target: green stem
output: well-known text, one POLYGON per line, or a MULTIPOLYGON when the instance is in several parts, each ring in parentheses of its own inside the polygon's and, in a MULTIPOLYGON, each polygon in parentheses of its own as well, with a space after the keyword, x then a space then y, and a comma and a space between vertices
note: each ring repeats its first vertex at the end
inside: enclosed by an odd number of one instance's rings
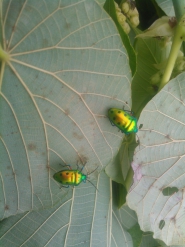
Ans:
MULTIPOLYGON (((174 9, 175 10, 175 14, 177 21, 180 21, 181 17, 185 14, 185 0, 172 0, 174 9)), ((185 53, 185 45, 184 43, 182 44, 183 48, 183 52, 185 53)))
POLYGON ((183 15, 181 19, 176 28, 172 45, 170 53, 165 70, 159 87, 159 91, 167 84, 170 79, 175 63, 177 56, 183 41, 185 38, 185 15, 183 15))

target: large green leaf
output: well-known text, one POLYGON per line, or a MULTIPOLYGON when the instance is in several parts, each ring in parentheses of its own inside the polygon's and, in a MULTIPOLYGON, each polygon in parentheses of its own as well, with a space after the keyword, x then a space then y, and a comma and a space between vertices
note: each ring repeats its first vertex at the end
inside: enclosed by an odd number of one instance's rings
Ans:
POLYGON ((122 207, 119 211, 112 203, 111 182, 103 171, 98 177, 97 187, 99 192, 92 187, 91 184, 87 183, 83 186, 83 190, 81 185, 75 189, 71 190, 72 194, 67 196, 62 204, 60 202, 51 209, 30 212, 13 216, 3 220, 1 226, 0 245, 8 247, 9 246, 23 246, 75 246, 85 247, 90 246, 105 247, 112 246, 133 247, 131 237, 127 230, 135 224, 137 220, 135 213, 126 206, 122 207))
POLYGON ((137 149, 132 166, 135 172, 134 179, 134 183, 127 197, 128 205, 137 212, 139 222, 140 226, 143 231, 150 231, 154 232, 154 238, 160 239, 168 245, 185 245, 185 217, 184 208, 185 202, 184 198, 185 176, 185 103, 185 73, 183 73, 169 82, 147 105, 141 115, 139 120, 139 124, 143 124, 143 128, 139 131, 138 135, 140 140, 140 145, 137 149))
POLYGON ((13 1, 3 0, 1 21, 3 37, 2 47, 11 56, 7 63, 2 62, 1 71, 1 148, 1 187, 0 191, 1 199, 1 218, 31 210, 37 210, 41 208, 47 208, 54 205, 66 195, 66 189, 60 190, 59 186, 52 178, 54 172, 62 169, 60 164, 71 164, 74 169, 77 162, 86 163, 84 173, 90 172, 97 167, 100 172, 118 151, 123 135, 113 128, 106 117, 108 108, 126 106, 130 110, 130 81, 131 75, 126 52, 113 22, 104 10, 95 2, 91 0, 83 1, 46 1, 26 0, 13 1))

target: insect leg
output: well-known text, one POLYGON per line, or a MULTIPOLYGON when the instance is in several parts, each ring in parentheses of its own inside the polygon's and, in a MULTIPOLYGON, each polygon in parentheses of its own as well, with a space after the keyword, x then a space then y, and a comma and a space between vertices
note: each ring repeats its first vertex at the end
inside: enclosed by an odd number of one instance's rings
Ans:
POLYGON ((69 188, 69 185, 67 186, 60 185, 62 186, 60 187, 69 188))
POLYGON ((76 167, 77 165, 77 170, 79 170, 79 167, 78 162, 77 160, 76 167))
POLYGON ((64 167, 68 167, 69 171, 70 170, 72 169, 70 165, 63 165, 59 164, 64 167))
POLYGON ((97 188, 91 181, 87 179, 87 181, 91 183, 95 188, 99 193, 99 190, 97 188))
POLYGON ((123 111, 130 113, 131 115, 135 115, 134 114, 133 112, 129 110, 125 110, 123 106, 123 111))
POLYGON ((110 120, 111 125, 114 126, 116 125, 114 124, 113 124, 110 120))

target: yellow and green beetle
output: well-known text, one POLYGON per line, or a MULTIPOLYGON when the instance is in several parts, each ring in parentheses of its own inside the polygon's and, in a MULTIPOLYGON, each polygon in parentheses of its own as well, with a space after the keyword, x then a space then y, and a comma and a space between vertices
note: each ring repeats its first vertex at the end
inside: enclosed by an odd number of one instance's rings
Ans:
POLYGON ((138 132, 137 123, 137 118, 136 118, 128 113, 127 111, 116 108, 110 108, 108 111, 108 117, 112 125, 118 127, 121 131, 127 135, 131 133, 135 133, 138 132))
POLYGON ((86 175, 82 173, 84 167, 83 165, 80 171, 78 168, 79 168, 78 165, 76 170, 72 170, 71 166, 69 165, 64 165, 69 168, 68 169, 62 170, 54 174, 53 177, 56 181, 65 186, 62 186, 68 188, 70 184, 71 185, 74 186, 78 186, 83 180, 84 184, 87 180, 88 181, 96 188, 92 182, 91 182, 87 179, 88 175, 95 171, 98 167, 93 171, 90 173, 86 175))

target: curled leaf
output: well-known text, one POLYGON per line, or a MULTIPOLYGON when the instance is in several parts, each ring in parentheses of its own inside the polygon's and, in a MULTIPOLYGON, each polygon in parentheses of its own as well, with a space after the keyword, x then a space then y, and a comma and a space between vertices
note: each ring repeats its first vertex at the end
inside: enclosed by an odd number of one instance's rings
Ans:
POLYGON ((172 37, 174 34, 174 27, 176 26, 174 21, 174 17, 163 16, 155 21, 145 32, 136 36, 138 39, 138 37, 142 38, 157 37, 172 37), (171 21, 173 18, 173 25, 171 25, 171 21))

